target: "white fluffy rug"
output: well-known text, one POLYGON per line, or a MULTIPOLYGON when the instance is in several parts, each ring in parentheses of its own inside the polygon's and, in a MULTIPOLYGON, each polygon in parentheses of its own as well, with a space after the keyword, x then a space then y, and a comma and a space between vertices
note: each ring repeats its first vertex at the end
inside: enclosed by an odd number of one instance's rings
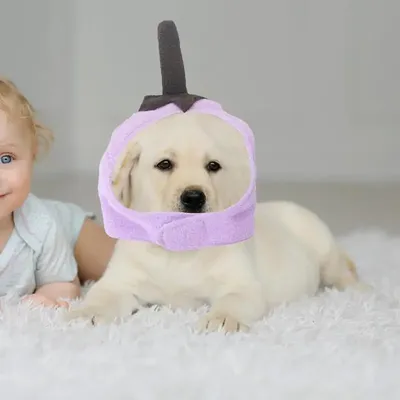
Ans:
POLYGON ((90 327, 80 323, 68 326, 62 322, 55 311, 29 311, 9 303, 3 304, 0 314, 0 398, 6 400, 22 399, 59 400, 101 399, 114 400, 179 400, 294 399, 298 400, 363 399, 400 399, 400 238, 389 237, 380 232, 360 232, 341 239, 345 247, 358 263, 361 276, 377 288, 370 294, 331 291, 276 310, 274 314, 257 324, 250 333, 226 336, 222 334, 198 335, 191 330, 202 310, 188 313, 149 309, 137 314, 125 325, 106 327, 90 327))

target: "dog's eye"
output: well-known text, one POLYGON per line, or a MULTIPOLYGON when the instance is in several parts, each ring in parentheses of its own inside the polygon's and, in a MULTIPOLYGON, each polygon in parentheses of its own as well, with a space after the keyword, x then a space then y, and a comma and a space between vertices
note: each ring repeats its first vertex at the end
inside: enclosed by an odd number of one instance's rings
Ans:
POLYGON ((214 161, 210 161, 206 166, 207 171, 212 172, 216 172, 220 170, 221 169, 221 165, 218 162, 214 161))
POLYGON ((167 159, 163 159, 165 160, 160 161, 155 167, 160 170, 164 171, 168 171, 172 169, 174 167, 173 163, 169 160, 167 159))

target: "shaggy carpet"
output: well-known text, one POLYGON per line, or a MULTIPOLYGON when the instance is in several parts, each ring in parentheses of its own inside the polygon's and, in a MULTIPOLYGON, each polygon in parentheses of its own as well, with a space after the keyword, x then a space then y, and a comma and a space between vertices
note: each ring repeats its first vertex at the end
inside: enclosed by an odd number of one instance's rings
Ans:
POLYGON ((57 310, 29 310, 8 300, 3 300, 0 313, 0 398, 6 400, 22 399, 59 400, 103 399, 112 400, 179 400, 294 399, 298 400, 363 399, 400 399, 400 238, 390 237, 379 231, 353 233, 340 239, 344 246, 357 262, 362 278, 374 286, 374 291, 367 294, 348 292, 326 291, 313 298, 306 298, 293 304, 281 306, 271 315, 258 323, 249 333, 224 336, 220 333, 199 335, 191 331, 198 317, 205 309, 189 312, 172 311, 168 309, 148 309, 137 314, 121 326, 93 327, 81 322, 66 326, 57 310))

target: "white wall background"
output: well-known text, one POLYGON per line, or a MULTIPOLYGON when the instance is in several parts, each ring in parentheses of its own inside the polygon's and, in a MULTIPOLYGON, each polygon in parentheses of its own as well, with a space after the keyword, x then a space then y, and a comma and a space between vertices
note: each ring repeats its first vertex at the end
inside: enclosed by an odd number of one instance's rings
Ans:
POLYGON ((400 2, 396 0, 251 0, 244 1, 220 0, 156 0, 150 1, 112 0, 0 0, 0 73, 12 78, 27 94, 56 133, 56 143, 50 157, 39 168, 39 173, 97 173, 97 166, 113 128, 138 108, 144 95, 160 93, 160 82, 156 28, 161 19, 174 19, 178 26, 185 60, 189 90, 221 102, 226 109, 250 123, 256 135, 259 175, 261 179, 288 180, 400 180, 400 55, 398 42, 400 37, 400 2))

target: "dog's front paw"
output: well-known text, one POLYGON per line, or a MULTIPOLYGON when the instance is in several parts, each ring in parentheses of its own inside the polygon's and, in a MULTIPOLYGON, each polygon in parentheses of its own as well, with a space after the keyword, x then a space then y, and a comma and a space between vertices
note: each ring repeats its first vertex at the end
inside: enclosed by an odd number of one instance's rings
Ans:
POLYGON ((110 324, 119 320, 127 316, 122 313, 117 309, 107 306, 83 305, 75 309, 68 310, 65 315, 65 320, 69 322, 75 320, 87 320, 91 321, 93 325, 106 324, 110 324))
POLYGON ((71 321, 79 319, 90 320, 94 325, 103 324, 108 324, 119 321, 136 313, 139 309, 139 305, 133 296, 112 297, 106 297, 103 299, 108 301, 99 301, 97 302, 85 301, 76 308, 72 308, 65 313, 65 321, 71 321))
POLYGON ((226 333, 241 332, 249 331, 249 327, 245 324, 226 314, 209 313, 200 319, 197 327, 199 332, 214 332, 221 331, 226 333))

